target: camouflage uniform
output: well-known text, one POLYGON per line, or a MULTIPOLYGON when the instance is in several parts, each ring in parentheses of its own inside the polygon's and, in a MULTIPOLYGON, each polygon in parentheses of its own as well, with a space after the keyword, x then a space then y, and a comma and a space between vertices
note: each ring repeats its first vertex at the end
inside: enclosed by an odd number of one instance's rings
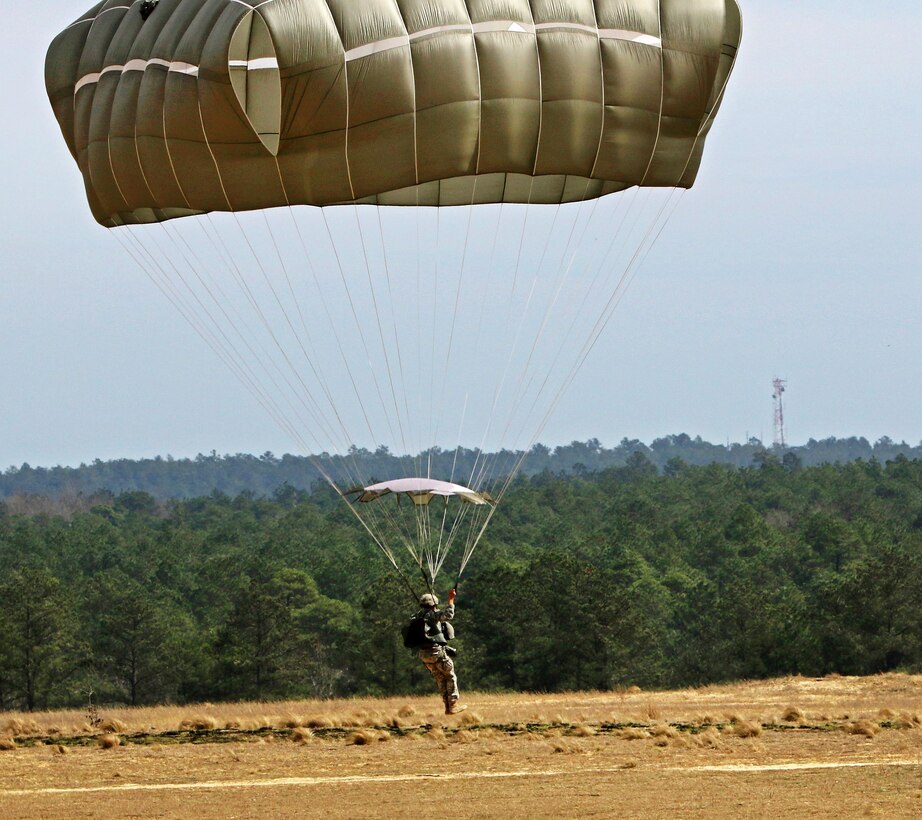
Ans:
POLYGON ((431 646, 419 649, 419 656, 435 680, 447 711, 459 698, 458 684, 453 662, 445 650, 447 630, 453 638, 453 630, 448 622, 454 617, 454 604, 449 604, 443 609, 421 610, 416 617, 423 617, 426 622, 426 637, 435 643, 431 646))

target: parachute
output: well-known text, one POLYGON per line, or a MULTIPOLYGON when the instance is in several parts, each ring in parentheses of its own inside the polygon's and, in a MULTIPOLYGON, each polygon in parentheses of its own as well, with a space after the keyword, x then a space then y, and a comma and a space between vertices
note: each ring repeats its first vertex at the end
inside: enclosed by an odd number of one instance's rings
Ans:
POLYGON ((318 472, 343 496, 395 569, 403 546, 430 588, 454 543, 463 544, 456 570, 460 576, 504 493, 616 308, 632 276, 662 231, 684 189, 692 187, 741 42, 741 16, 736 0, 162 0, 131 5, 104 0, 55 37, 46 59, 46 88, 62 134, 82 173, 91 211, 304 453, 314 456, 318 472), (371 448, 400 466, 396 475, 372 476, 371 448), (379 486, 382 480, 411 482, 406 492, 379 486))

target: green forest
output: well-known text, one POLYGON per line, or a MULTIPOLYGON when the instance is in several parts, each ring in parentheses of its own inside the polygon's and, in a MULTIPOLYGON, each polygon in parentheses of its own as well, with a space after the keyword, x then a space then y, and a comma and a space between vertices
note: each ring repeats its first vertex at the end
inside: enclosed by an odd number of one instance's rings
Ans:
MULTIPOLYGON (((0 499, 18 495, 73 496, 105 490, 118 494, 139 489, 159 499, 200 497, 216 491, 230 495, 249 492, 268 497, 284 483, 297 489, 311 489, 321 478, 313 460, 306 456, 265 454, 219 454, 215 451, 192 458, 161 457, 146 459, 99 460, 77 466, 34 467, 26 463, 0 472, 0 499)), ((562 475, 581 475, 623 465, 639 451, 662 472, 674 458, 698 467, 714 463, 747 468, 767 449, 757 437, 742 443, 714 444, 683 433, 654 439, 650 444, 626 437, 613 447, 606 447, 597 439, 553 447, 535 444, 524 463, 524 474, 533 476, 547 471, 562 475)), ((341 472, 338 466, 347 460, 357 475, 382 477, 416 474, 420 463, 431 463, 433 476, 461 476, 473 474, 476 464, 494 464, 499 470, 515 461, 518 453, 486 453, 463 447, 454 450, 434 449, 412 456, 395 456, 382 446, 373 451, 354 447, 345 458, 322 453, 319 460, 335 475, 341 472)), ((805 445, 771 449, 774 456, 807 466, 875 459, 883 463, 902 455, 911 459, 922 458, 922 443, 914 446, 884 437, 872 443, 863 437, 810 439, 805 445)))
MULTIPOLYGON (((670 687, 789 674, 867 674, 922 666, 922 461, 901 456, 812 466, 762 450, 749 466, 693 465, 673 456, 662 469, 639 449, 618 466, 559 474, 546 470, 519 478, 500 508, 461 585, 456 616, 459 679, 463 690, 561 690, 670 687)), ((433 683, 398 634, 416 606, 342 502, 327 490, 303 490, 284 483, 269 495, 247 492, 165 500, 141 490, 64 497, 14 496, 0 505, 0 707, 33 709, 86 703, 135 704, 431 691, 433 683)))

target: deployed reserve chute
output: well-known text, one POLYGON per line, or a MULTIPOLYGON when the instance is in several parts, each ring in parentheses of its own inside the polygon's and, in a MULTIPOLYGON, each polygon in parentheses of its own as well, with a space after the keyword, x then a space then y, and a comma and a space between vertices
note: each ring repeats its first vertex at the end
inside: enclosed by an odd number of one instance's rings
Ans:
POLYGON ((503 493, 601 332, 630 280, 675 207, 674 193, 695 183, 707 132, 721 102, 740 42, 742 18, 733 0, 146 0, 105 0, 59 34, 48 51, 45 82, 57 120, 83 176, 91 210, 215 351, 342 495, 375 503, 350 505, 396 568, 396 546, 405 546, 430 586, 453 542, 464 543, 457 571, 462 571, 503 493), (406 456, 402 475, 371 477, 361 453, 378 445, 406 456), (393 505, 384 496, 406 497, 415 503, 393 505), (449 437, 460 449, 439 449, 449 437))

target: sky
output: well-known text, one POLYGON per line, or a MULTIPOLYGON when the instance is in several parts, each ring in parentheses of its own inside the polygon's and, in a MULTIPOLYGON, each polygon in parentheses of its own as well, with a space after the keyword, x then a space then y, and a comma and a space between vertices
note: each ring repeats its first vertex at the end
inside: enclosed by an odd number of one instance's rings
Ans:
MULTIPOLYGON (((788 442, 855 435, 918 442, 922 439, 922 342, 918 192, 922 183, 922 79, 917 55, 894 36, 922 25, 922 7, 914 0, 871 3, 848 0, 743 0, 744 41, 723 107, 710 137, 700 175, 639 272, 600 341, 541 436, 550 446, 594 437, 611 446, 625 437, 646 440, 683 431, 716 442, 772 438, 772 378, 788 379, 785 412, 788 442)), ((77 169, 58 131, 43 86, 43 55, 53 36, 86 9, 80 2, 45 1, 8 8, 0 42, 18 80, 0 85, 0 180, 0 469, 25 462, 35 466, 206 452, 296 452, 296 446, 90 216, 77 169)))

